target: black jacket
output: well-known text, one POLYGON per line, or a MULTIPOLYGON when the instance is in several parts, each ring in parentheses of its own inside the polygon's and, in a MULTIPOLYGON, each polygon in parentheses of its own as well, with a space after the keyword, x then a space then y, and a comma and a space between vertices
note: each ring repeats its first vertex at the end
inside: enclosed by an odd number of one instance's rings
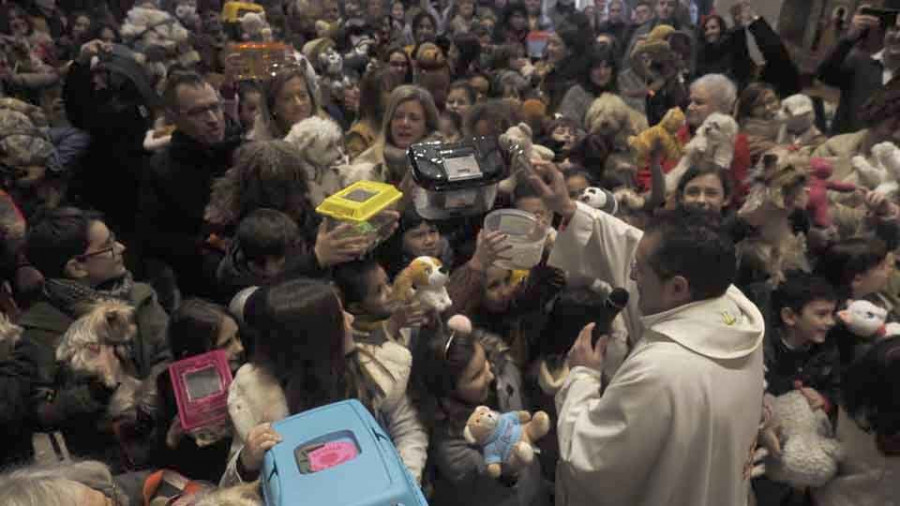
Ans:
POLYGON ((772 28, 764 18, 760 17, 748 25, 747 29, 753 36, 766 62, 760 75, 761 80, 773 86, 779 96, 786 97, 801 92, 800 74, 780 36, 772 28))
POLYGON ((876 91, 884 87, 883 80, 883 74, 884 68, 882 64, 861 51, 854 51, 855 41, 847 39, 842 39, 829 56, 820 66, 818 70, 818 76, 824 83, 841 88, 840 101, 831 130, 831 135, 835 135, 854 132, 865 128, 858 115, 859 109, 876 91))
POLYGON ((224 141, 212 147, 202 145, 186 135, 177 131, 173 134, 171 144, 165 149, 155 154, 141 186, 140 209, 138 216, 138 230, 141 238, 142 256, 146 258, 157 258, 169 264, 175 271, 180 289, 187 295, 206 295, 212 282, 203 276, 203 259, 201 251, 204 211, 209 201, 212 183, 215 178, 222 176, 231 164, 233 152, 241 142, 240 130, 233 124, 228 124, 224 141))
POLYGON ((780 327, 771 327, 764 339, 764 362, 766 369, 765 377, 768 383, 767 392, 777 396, 795 389, 794 382, 799 381, 806 387, 813 388, 827 399, 833 408, 838 402, 840 364, 838 350, 833 340, 828 339, 821 345, 811 345, 801 349, 791 350, 783 343, 780 327))
POLYGON ((30 346, 26 342, 17 348, 13 354, 0 360, 0 449, 0 468, 29 461, 33 455, 32 439, 33 421, 29 411, 29 401, 31 385, 37 369, 33 354, 27 351, 30 346))

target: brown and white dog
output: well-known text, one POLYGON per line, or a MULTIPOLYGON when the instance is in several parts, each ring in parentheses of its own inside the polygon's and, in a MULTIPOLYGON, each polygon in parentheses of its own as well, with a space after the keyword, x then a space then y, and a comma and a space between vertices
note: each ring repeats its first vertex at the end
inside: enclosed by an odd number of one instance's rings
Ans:
POLYGON ((446 285, 449 279, 449 274, 437 258, 426 256, 420 256, 413 260, 395 279, 393 287, 394 298, 401 302, 408 302, 414 299, 419 300, 424 306, 435 309, 440 314, 451 306, 452 302, 446 289, 446 285))
POLYGON ((72 323, 62 338, 56 352, 56 359, 74 372, 98 378, 109 388, 115 390, 107 410, 108 417, 113 420, 129 414, 136 405, 136 394, 142 382, 134 376, 134 365, 130 360, 127 348, 136 335, 137 327, 134 321, 134 310, 132 306, 120 301, 104 301, 96 304, 85 314, 72 323))

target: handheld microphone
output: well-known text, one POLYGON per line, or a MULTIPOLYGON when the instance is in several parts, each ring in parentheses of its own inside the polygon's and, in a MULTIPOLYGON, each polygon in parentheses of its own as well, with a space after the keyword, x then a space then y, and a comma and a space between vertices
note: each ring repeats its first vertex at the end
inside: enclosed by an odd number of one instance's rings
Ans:
POLYGON ((614 319, 625 307, 629 300, 629 294, 624 288, 614 288, 604 303, 602 312, 594 321, 595 325, 592 331, 592 347, 595 347, 600 337, 609 333, 614 319))

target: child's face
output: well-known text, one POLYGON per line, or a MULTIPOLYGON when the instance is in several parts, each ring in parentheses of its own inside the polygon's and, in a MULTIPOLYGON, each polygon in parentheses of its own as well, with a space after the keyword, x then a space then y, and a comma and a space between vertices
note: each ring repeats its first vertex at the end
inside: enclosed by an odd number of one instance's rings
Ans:
POLYGON ((234 319, 229 316, 224 316, 220 324, 219 334, 215 344, 215 348, 226 352, 231 370, 234 372, 242 365, 244 356, 244 349, 239 334, 239 328, 234 319))
POLYGON ((574 144, 575 136, 572 128, 565 126, 556 127, 551 134, 552 139, 561 145, 560 149, 564 152, 572 151, 571 150, 574 144))
POLYGON ((286 261, 286 256, 280 256, 268 255, 259 260, 252 260, 248 261, 249 270, 255 275, 263 278, 269 280, 273 279, 280 275, 284 270, 286 261))
POLYGON ((888 253, 882 262, 863 273, 857 275, 851 283, 852 295, 855 300, 873 294, 881 292, 886 288, 888 280, 893 270, 894 258, 892 253, 888 253))
POLYGON ((540 223, 546 226, 550 225, 550 219, 552 215, 542 200, 537 197, 524 197, 526 198, 521 198, 515 202, 515 207, 519 210, 533 214, 538 219, 540 223))
POLYGON ((499 314, 505 313, 509 308, 511 302, 515 291, 515 287, 512 283, 512 272, 509 270, 492 266, 486 270, 485 291, 482 303, 485 309, 490 313, 499 314))
POLYGON ((396 21, 403 23, 405 14, 404 7, 401 2, 396 2, 392 4, 391 13, 391 17, 396 21))
POLYGON ((464 88, 453 88, 448 94, 446 102, 446 106, 447 110, 452 111, 460 115, 460 117, 465 117, 471 105, 468 94, 464 88))
POLYGON ((728 205, 729 202, 725 195, 724 187, 720 178, 714 174, 706 174, 695 178, 687 183, 681 197, 683 205, 696 207, 717 212, 721 212, 722 208, 728 205))
POLYGON ((431 224, 423 221, 420 225, 404 232, 403 237, 403 252, 412 257, 425 256, 438 257, 440 252, 440 234, 436 227, 431 224))
POLYGON ((393 312, 392 293, 392 288, 388 281, 388 277, 384 269, 379 266, 369 271, 365 276, 366 296, 358 305, 358 307, 350 307, 351 311, 357 314, 362 314, 379 319, 389 318, 393 312))
POLYGON ((467 19, 472 17, 475 11, 475 7, 474 2, 468 1, 463 1, 458 4, 459 9, 459 13, 462 17, 467 19))
POLYGON ((477 405, 482 403, 488 398, 490 391, 490 387, 494 377, 492 372, 484 350, 481 344, 474 344, 475 352, 468 365, 457 382, 455 394, 459 399, 469 404, 477 405))
POLYGON ((798 314, 789 308, 785 309, 781 317, 785 326, 793 331, 796 337, 806 343, 820 344, 824 342, 828 332, 835 325, 834 314, 837 305, 834 301, 820 300, 815 300, 806 304, 798 314))
POLYGON ((575 176, 569 177, 566 181, 568 192, 571 199, 576 199, 582 194, 585 189, 589 187, 589 183, 585 177, 581 175, 577 175, 575 176))
POLYGON ((439 119, 439 130, 441 134, 444 138, 448 140, 452 140, 457 138, 459 134, 454 123, 452 119, 445 115, 442 115, 439 119))
POLYGON ((475 89, 477 94, 477 98, 479 101, 484 100, 489 90, 490 85, 488 81, 485 77, 481 76, 474 76, 469 80, 469 84, 475 89))
POLYGON ((261 99, 261 93, 252 92, 245 94, 239 106, 239 119, 245 132, 249 132, 253 127, 256 115, 258 111, 261 99))

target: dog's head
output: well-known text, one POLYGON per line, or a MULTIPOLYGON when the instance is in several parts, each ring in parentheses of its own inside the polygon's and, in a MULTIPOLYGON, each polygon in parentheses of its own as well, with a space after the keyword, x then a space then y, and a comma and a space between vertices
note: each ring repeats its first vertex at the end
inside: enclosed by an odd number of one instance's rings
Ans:
POLYGON ((591 104, 586 117, 586 123, 589 127, 591 133, 606 136, 614 136, 626 129, 630 129, 630 109, 626 103, 617 95, 609 93, 603 93, 591 104))
POLYGON ((732 117, 721 113, 712 113, 704 121, 698 131, 698 133, 706 138, 712 143, 720 144, 727 142, 732 143, 738 132, 738 125, 732 117))
POLYGON ((414 259, 407 268, 413 287, 417 289, 426 288, 439 288, 444 286, 448 280, 448 274, 441 261, 433 257, 421 256, 414 259))
POLYGON ((122 347, 134 339, 137 329, 134 320, 134 309, 126 303, 117 301, 104 301, 96 304, 88 312, 72 323, 63 336, 56 352, 56 360, 64 363, 74 371, 99 377, 109 386, 113 387, 119 383, 124 374, 123 360, 117 348, 122 347))
POLYGON ((314 116, 299 122, 292 127, 285 140, 295 146, 301 153, 304 158, 317 167, 328 167, 343 160, 344 156, 344 147, 343 136, 339 126, 334 121, 314 116))

